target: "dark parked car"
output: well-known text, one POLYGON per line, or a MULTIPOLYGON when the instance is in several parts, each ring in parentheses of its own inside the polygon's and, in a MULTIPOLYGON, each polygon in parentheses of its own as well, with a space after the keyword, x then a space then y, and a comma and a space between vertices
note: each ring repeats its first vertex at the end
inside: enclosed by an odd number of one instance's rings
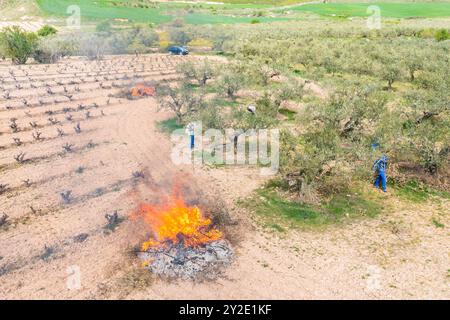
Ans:
POLYGON ((187 48, 186 47, 176 46, 172 46, 168 48, 168 50, 171 54, 176 55, 187 55, 189 52, 187 48))

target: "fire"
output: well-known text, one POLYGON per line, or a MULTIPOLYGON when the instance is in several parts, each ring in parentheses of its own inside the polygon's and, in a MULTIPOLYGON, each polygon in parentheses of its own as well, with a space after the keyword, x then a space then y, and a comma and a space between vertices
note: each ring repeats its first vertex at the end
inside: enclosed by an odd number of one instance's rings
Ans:
POLYGON ((169 242, 174 245, 179 244, 182 240, 185 247, 197 247, 220 239, 224 236, 219 230, 211 226, 211 220, 203 216, 201 210, 195 206, 187 206, 184 200, 180 197, 174 195, 168 199, 166 203, 162 205, 141 204, 138 209, 135 215, 141 218, 150 228, 154 235, 147 241, 142 244, 141 250, 146 252, 149 248, 156 247, 162 247, 169 242))
POLYGON ((150 96, 154 96, 155 94, 155 88, 153 87, 143 85, 145 84, 140 83, 135 87, 133 87, 131 92, 131 96, 134 97, 141 96, 139 97, 150 96))

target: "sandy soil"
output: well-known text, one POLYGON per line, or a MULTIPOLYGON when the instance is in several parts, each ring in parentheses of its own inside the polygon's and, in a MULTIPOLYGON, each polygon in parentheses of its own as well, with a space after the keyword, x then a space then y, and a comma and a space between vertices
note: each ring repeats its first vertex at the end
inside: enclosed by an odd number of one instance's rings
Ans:
POLYGON ((0 127, 0 184, 8 184, 8 190, 0 195, 0 213, 9 214, 9 225, 0 228, 0 299, 184 299, 295 299, 358 298, 362 299, 399 298, 450 298, 449 283, 449 221, 448 202, 437 202, 416 206, 405 205, 392 198, 386 199, 394 209, 374 219, 358 221, 317 231, 290 231, 282 234, 261 228, 248 213, 236 205, 236 200, 249 196, 264 180, 255 168, 231 167, 216 169, 174 165, 170 159, 171 143, 168 137, 157 129, 156 122, 171 117, 170 112, 158 111, 156 99, 148 98, 133 101, 107 96, 118 92, 118 87, 127 83, 138 74, 146 80, 170 80, 176 77, 174 66, 185 57, 172 57, 164 55, 148 55, 137 58, 129 56, 110 57, 102 62, 90 62, 75 58, 50 66, 32 65, 19 67, 1 64, 0 127), (236 261, 224 271, 224 276, 213 282, 168 281, 157 279, 142 269, 131 250, 144 239, 147 231, 138 222, 126 219, 114 232, 105 232, 105 214, 117 211, 124 219, 142 201, 154 201, 171 192, 173 185, 181 186, 188 200, 221 199, 236 223, 226 228, 236 251, 236 261), (69 290, 68 285, 73 277, 73 270, 80 270, 81 288, 69 290), (72 191, 71 203, 64 204, 60 192, 72 191), (12 134, 10 118, 16 118, 20 131, 12 134), (445 228, 436 228, 430 220, 437 215, 445 228), (25 151, 25 163, 17 163, 13 157, 25 151), (131 174, 136 171, 144 171, 145 179, 134 179, 131 174), (65 152, 62 145, 73 144, 73 152, 65 152), (44 139, 38 141, 31 136, 38 130, 44 139), (79 121, 82 131, 76 134, 74 127, 79 121), (20 138, 22 145, 16 145, 12 138, 20 138), (55 118, 60 123, 50 124, 49 117, 55 118), (29 123, 35 121, 38 129, 32 129, 29 123), (57 128, 64 130, 64 136, 58 136, 57 128), (1 97, 8 90, 10 99, 1 97), (64 86, 71 97, 64 96, 64 86))

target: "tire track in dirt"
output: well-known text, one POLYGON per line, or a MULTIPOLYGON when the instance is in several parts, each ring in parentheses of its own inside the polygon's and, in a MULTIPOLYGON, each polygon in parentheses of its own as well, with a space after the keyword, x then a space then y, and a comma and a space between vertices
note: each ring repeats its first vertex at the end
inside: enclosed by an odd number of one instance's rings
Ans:
POLYGON ((156 123, 169 118, 171 113, 163 110, 157 112, 157 101, 151 97, 137 102, 127 114, 126 118, 118 118, 116 125, 116 133, 119 138, 127 142, 127 147, 130 153, 133 157, 151 177, 151 183, 147 185, 147 189, 140 194, 141 199, 148 199, 150 192, 154 201, 163 196, 168 195, 175 190, 181 191, 188 200, 196 202, 200 199, 206 197, 204 190, 208 190, 209 194, 216 194, 214 184, 209 177, 205 177, 201 174, 197 174, 196 170, 191 165, 182 164, 184 165, 174 164, 170 156, 171 152, 172 144, 169 137, 163 133, 156 127, 156 123))
MULTIPOLYGON (((149 98, 138 101, 132 105, 132 109, 127 112, 127 116, 117 120, 115 133, 119 139, 127 142, 127 149, 133 158, 146 173, 150 175, 153 185, 149 186, 152 192, 158 192, 165 193, 163 182, 163 177, 167 179, 173 174, 174 168, 168 156, 169 150, 163 142, 166 138, 156 131, 155 122, 166 117, 161 113, 156 112, 156 100, 149 98)), ((140 196, 145 198, 145 194, 140 196)))

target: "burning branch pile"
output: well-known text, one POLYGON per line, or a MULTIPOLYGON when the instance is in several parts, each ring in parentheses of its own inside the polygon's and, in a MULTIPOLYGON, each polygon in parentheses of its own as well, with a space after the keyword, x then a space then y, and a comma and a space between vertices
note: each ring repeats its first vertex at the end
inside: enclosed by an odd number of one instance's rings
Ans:
POLYGON ((155 273, 170 278, 194 279, 202 276, 208 278, 216 278, 220 271, 220 267, 230 264, 233 256, 233 252, 228 242, 223 237, 223 233, 213 226, 211 220, 203 216, 201 210, 194 206, 188 206, 182 198, 173 195, 164 205, 155 205, 142 204, 136 214, 151 228, 152 236, 142 244, 139 256, 144 262, 145 267, 155 273))

